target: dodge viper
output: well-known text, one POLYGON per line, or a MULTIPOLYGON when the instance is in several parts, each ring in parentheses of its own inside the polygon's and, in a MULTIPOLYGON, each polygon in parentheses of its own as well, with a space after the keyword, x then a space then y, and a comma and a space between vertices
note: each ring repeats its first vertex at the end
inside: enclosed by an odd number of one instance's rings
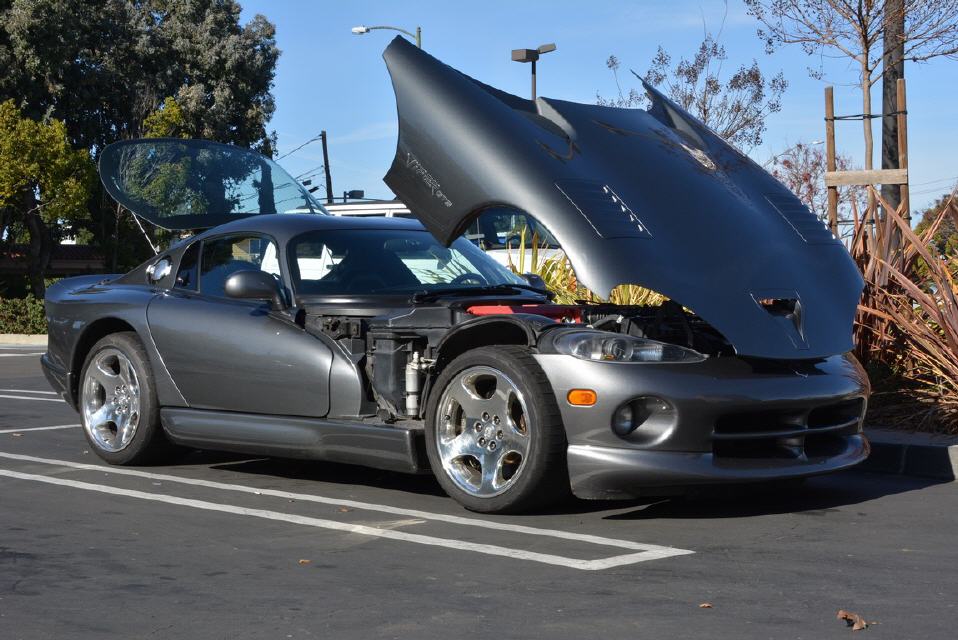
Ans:
POLYGON ((861 425, 870 387, 852 354, 851 328, 863 281, 841 243, 780 183, 651 86, 649 110, 579 104, 547 98, 525 100, 480 83, 397 38, 383 54, 396 92, 399 133, 396 157, 384 180, 419 220, 333 217, 275 162, 246 149, 198 140, 153 139, 118 142, 99 153, 100 176, 108 193, 132 213, 182 238, 128 274, 66 278, 47 291, 49 346, 41 361, 50 384, 81 414, 84 434, 94 452, 111 464, 144 464, 191 447, 349 463, 411 473, 433 473, 445 491, 468 509, 490 513, 538 509, 571 493, 586 499, 623 498, 679 491, 699 485, 795 479, 848 468, 869 455, 861 425), (579 285, 603 297, 621 283, 641 284, 669 299, 655 307, 588 302, 557 305, 538 277, 515 275, 462 236, 478 216, 493 208, 524 212, 552 234, 574 267, 579 285))

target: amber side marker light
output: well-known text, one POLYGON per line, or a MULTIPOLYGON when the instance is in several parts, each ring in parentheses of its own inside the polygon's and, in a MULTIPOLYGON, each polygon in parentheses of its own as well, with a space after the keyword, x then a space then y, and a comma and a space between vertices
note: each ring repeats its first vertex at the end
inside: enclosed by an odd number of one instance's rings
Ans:
POLYGON ((577 406, 591 406, 595 404, 597 400, 597 395, 595 391, 588 389, 571 389, 567 395, 567 400, 570 405, 577 406))

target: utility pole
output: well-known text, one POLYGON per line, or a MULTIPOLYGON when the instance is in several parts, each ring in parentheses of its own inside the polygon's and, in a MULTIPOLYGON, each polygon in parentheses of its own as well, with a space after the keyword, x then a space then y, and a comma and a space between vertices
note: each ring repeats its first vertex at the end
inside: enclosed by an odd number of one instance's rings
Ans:
POLYGON ((322 130, 320 134, 323 154, 327 200, 327 204, 332 204, 334 200, 331 178, 331 174, 328 157, 327 134, 325 130, 322 130))
MULTIPOLYGON (((881 161, 881 169, 892 169, 907 168, 899 165, 899 123, 901 119, 898 114, 906 108, 898 99, 900 79, 904 78, 904 46, 905 0, 886 0, 884 10, 882 98, 883 102, 881 161)), ((897 208, 903 203, 900 185, 886 184, 881 187, 882 198, 893 208, 897 208)), ((906 221, 910 219, 910 212, 906 210, 902 213, 906 221)))

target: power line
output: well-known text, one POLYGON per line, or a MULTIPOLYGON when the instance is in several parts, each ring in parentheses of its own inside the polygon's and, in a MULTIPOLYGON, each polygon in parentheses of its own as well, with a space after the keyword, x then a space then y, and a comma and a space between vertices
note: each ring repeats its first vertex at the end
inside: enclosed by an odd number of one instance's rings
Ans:
POLYGON ((282 159, 298 151, 308 145, 314 142, 319 141, 322 137, 322 133, 320 133, 301 144, 290 151, 280 156, 276 159, 277 161, 282 159))
POLYGON ((308 174, 312 172, 317 172, 323 169, 325 165, 320 164, 305 171, 299 174, 295 177, 297 180, 301 179, 308 174))
POLYGON ((921 186, 949 182, 958 181, 958 176, 952 176, 954 177, 944 178, 939 179, 918 183, 911 183, 910 187, 911 186, 921 186))

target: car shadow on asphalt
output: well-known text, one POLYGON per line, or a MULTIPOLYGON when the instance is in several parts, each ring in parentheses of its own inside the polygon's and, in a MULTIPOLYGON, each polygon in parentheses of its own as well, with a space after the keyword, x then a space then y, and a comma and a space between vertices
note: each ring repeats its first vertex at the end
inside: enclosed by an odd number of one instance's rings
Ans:
POLYGON ((260 476, 267 476, 340 485, 354 485, 391 490, 423 495, 441 496, 446 495, 431 474, 414 475, 374 469, 360 466, 321 461, 273 458, 251 460, 247 459, 224 461, 209 465, 211 469, 223 470, 260 476))
MULTIPOLYGON (((848 471, 809 479, 804 483, 745 485, 706 487, 688 495, 666 497, 658 496, 622 501, 568 499, 547 508, 511 517, 533 519, 538 516, 587 514, 594 513, 607 520, 743 518, 786 513, 800 513, 812 516, 823 515, 837 508, 867 502, 885 496, 920 490, 944 482, 939 480, 857 471, 848 471)), ((430 473, 416 475, 380 470, 354 465, 319 461, 277 458, 260 458, 217 452, 195 451, 182 460, 182 464, 261 477, 271 477, 344 486, 357 486, 425 496, 446 497, 445 493, 430 473)))
POLYGON ((675 519, 709 519, 742 518, 789 513, 795 513, 813 516, 823 516, 842 507, 863 503, 886 496, 921 490, 948 481, 855 471, 849 471, 825 476, 810 478, 803 484, 766 484, 751 486, 710 487, 691 495, 662 499, 642 507, 604 516, 608 520, 675 519))

